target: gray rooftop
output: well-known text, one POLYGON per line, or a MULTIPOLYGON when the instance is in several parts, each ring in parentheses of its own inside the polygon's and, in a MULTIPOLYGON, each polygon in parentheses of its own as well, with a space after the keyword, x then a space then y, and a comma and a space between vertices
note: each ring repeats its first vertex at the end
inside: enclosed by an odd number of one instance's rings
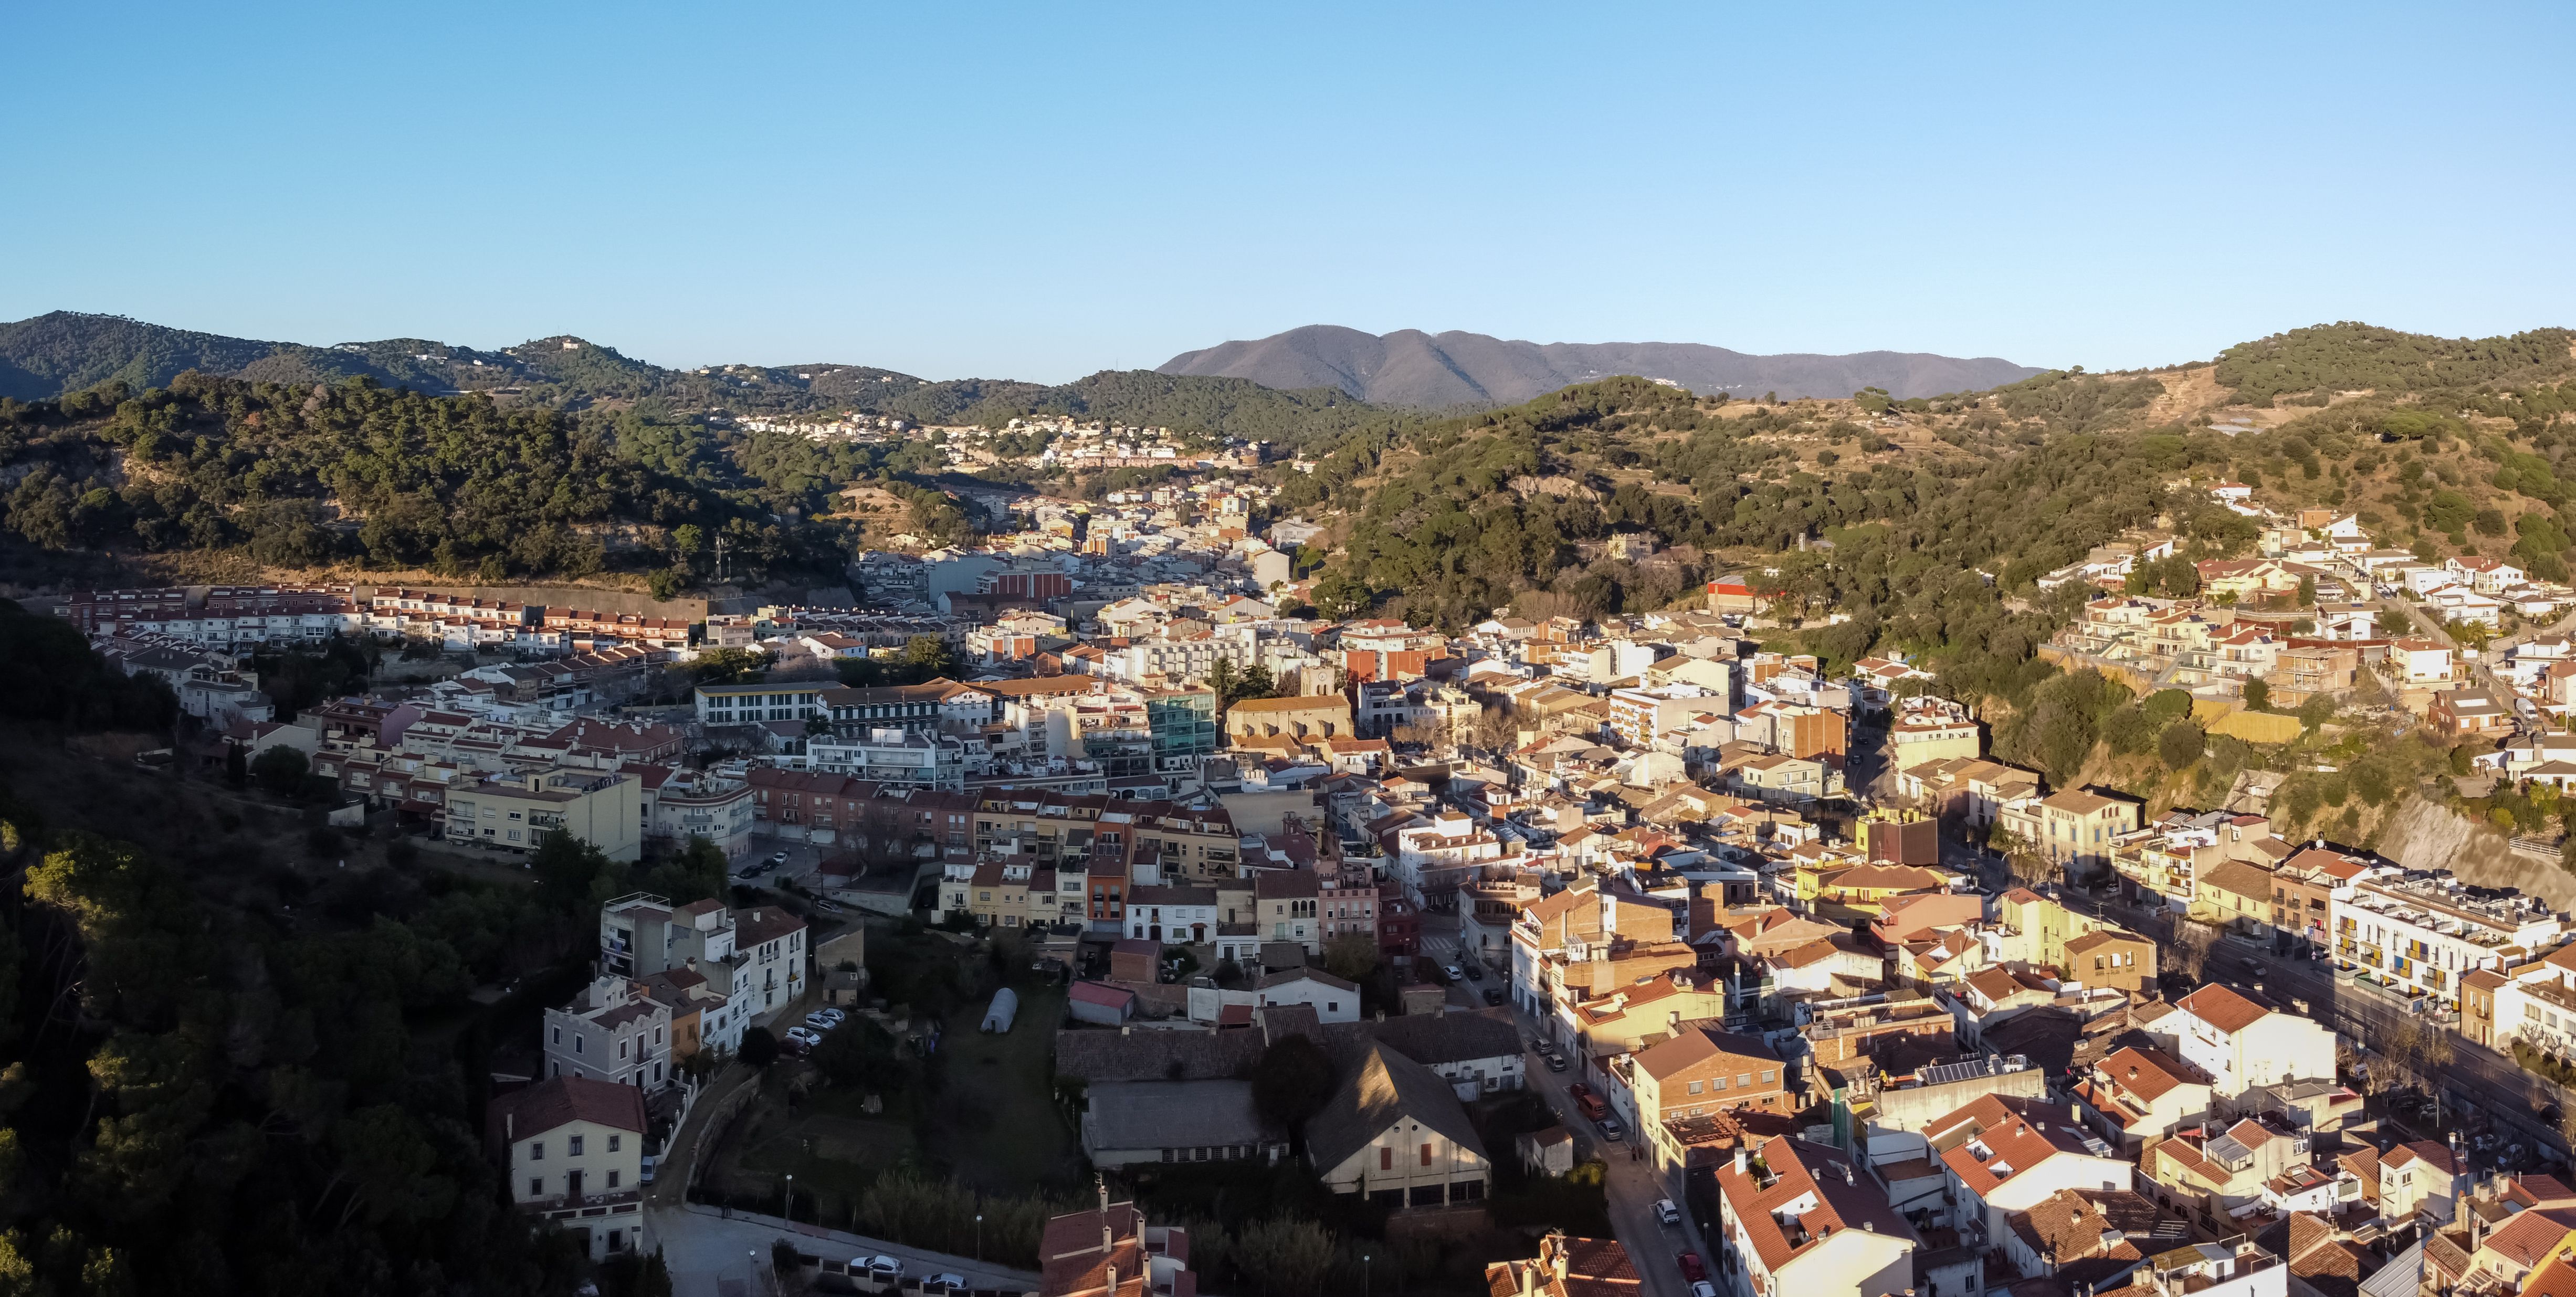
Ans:
POLYGON ((1246 1145, 1285 1140, 1285 1134, 1263 1126, 1255 1106, 1249 1081, 1225 1080, 1117 1082, 1090 1086, 1083 1126, 1088 1145, 1094 1150, 1246 1145))

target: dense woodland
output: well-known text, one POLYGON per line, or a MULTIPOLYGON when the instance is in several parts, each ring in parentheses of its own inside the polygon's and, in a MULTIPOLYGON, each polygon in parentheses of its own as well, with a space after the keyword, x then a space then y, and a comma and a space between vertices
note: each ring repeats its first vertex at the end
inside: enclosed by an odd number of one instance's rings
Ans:
MULTIPOLYGON (((344 562, 491 581, 532 576, 584 577, 605 571, 668 569, 683 577, 711 571, 713 542, 723 537, 735 570, 750 577, 807 571, 837 577, 845 557, 838 532, 824 521, 835 491, 850 481, 938 466, 935 452, 818 443, 783 433, 740 433, 650 407, 572 412, 537 406, 503 407, 482 396, 431 397, 357 381, 300 389, 188 372, 168 386, 133 393, 118 383, 35 404, 0 399, 0 472, 17 470, 0 521, 21 539, 48 550, 236 551, 265 566, 312 567, 344 562)), ((923 524, 935 534, 968 530, 952 505, 923 524)))
POLYGON ((586 1269, 571 1245, 509 1208, 482 1146, 479 1121, 494 1009, 467 1000, 473 985, 522 977, 539 1000, 579 980, 601 899, 643 886, 675 897, 712 897, 725 882, 721 854, 703 847, 648 866, 617 865, 561 839, 532 858, 535 887, 477 882, 419 866, 397 842, 370 854, 370 845, 161 778, 95 767, 64 777, 62 742, 93 730, 149 731, 171 723, 176 703, 158 683, 113 675, 62 622, 0 601, 0 659, 25 686, 0 703, 0 741, 15 788, 0 786, 0 951, 0 1294, 125 1297, 146 1293, 569 1293, 586 1269))

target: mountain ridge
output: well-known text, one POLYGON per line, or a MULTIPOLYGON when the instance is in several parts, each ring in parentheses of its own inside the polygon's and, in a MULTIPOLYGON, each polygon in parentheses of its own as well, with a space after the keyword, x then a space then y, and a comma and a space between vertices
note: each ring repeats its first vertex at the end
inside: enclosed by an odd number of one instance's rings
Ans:
POLYGON ((1841 355, 1805 353, 1758 355, 1697 343, 1537 343, 1457 330, 1433 334, 1408 328, 1377 336, 1338 325, 1308 325, 1259 339, 1237 340, 1180 354, 1156 369, 1161 374, 1240 378, 1282 389, 1333 387, 1370 404, 1418 408, 1516 404, 1565 386, 1629 373, 1708 395, 1723 391, 1735 396, 1840 397, 1874 386, 1898 399, 1995 388, 2049 371, 1993 357, 1966 358, 1879 350, 1841 355))

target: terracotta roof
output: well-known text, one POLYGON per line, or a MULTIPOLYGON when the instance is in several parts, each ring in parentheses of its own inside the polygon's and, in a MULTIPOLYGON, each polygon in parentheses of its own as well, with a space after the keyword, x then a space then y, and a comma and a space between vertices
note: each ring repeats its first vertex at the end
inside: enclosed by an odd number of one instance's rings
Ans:
POLYGON ((1634 1065, 1660 1080, 1719 1056, 1754 1060, 1778 1068, 1780 1061, 1777 1055, 1758 1038, 1687 1024, 1675 1037, 1635 1055, 1634 1065))
POLYGON ((2112 1081, 2151 1103, 2177 1087, 2186 1084, 2208 1085, 2212 1081, 2191 1064, 2152 1047, 2130 1047, 2121 1049, 2103 1060, 2097 1068, 2112 1081))
POLYGON ((640 1134, 647 1130, 642 1093, 639 1088, 575 1076, 557 1076, 494 1098, 487 1105, 487 1135, 498 1145, 546 1132, 577 1120, 640 1134))
POLYGON ((2525 1269, 2534 1268, 2576 1230, 2576 1211, 2561 1209, 2529 1210, 2516 1213, 2487 1237, 2480 1251, 2494 1253, 2509 1263, 2525 1269))
POLYGON ((2204 986, 2178 1002, 2178 1007, 2222 1032, 2233 1034, 2249 1027, 2273 1011, 2270 1007, 2226 986, 2213 983, 2204 986))
POLYGON ((1759 1156, 1773 1180, 1767 1187, 1758 1182, 1752 1169, 1721 1168, 1717 1178, 1736 1220, 1759 1254, 1765 1269, 1776 1274, 1780 1268, 1836 1231, 1863 1228, 1908 1243, 1917 1241, 1912 1229, 1892 1208, 1874 1179, 1859 1174, 1847 1156, 1829 1147, 1776 1136, 1761 1146, 1759 1156), (1810 1195, 1817 1206, 1794 1219, 1805 1240, 1794 1244, 1774 1212, 1810 1195))

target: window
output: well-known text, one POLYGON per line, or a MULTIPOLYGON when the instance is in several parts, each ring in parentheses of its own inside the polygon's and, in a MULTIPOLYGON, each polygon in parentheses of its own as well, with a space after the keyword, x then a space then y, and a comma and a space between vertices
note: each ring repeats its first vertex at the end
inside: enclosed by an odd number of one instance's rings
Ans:
POLYGON ((569 1138, 568 1156, 578 1157, 583 1155, 585 1140, 583 1136, 573 1136, 569 1138))
POLYGON ((544 1183, 542 1177, 532 1177, 528 1183, 528 1196, 533 1197, 542 1196, 544 1183))
POLYGON ((561 1044, 562 1040, 562 1029, 558 1026, 552 1029, 552 1039, 555 1044, 561 1044))
POLYGON ((543 1160, 545 1155, 543 1141, 531 1141, 529 1148, 529 1157, 530 1161, 543 1160))
POLYGON ((1745 1074, 1739 1074, 1736 1078, 1736 1085, 1740 1088, 1749 1087, 1752 1083, 1752 1077, 1750 1073, 1745 1074))
POLYGON ((1380 1170, 1385 1171, 1392 1171, 1393 1151, 1391 1147, 1380 1147, 1380 1170))
POLYGON ((620 1151, 622 1136, 615 1134, 608 1135, 607 1150, 612 1153, 620 1151))
POLYGON ((578 1054, 584 1052, 585 1038, 578 1035, 573 1039, 574 1051, 578 1054))
POLYGON ((1695 1095, 1704 1093, 1704 1082, 1697 1080, 1692 1080, 1687 1083, 1687 1093, 1695 1095))
POLYGON ((612 1169, 606 1172, 606 1187, 613 1190, 619 1187, 621 1174, 619 1170, 612 1169))
POLYGON ((1429 1167, 1432 1163, 1432 1143, 1424 1142, 1419 1147, 1420 1164, 1429 1167))
POLYGON ((1776 1079, 1775 1071, 1770 1069, 1764 1069, 1761 1074, 1762 1081, 1766 1083, 1774 1083, 1776 1079))

